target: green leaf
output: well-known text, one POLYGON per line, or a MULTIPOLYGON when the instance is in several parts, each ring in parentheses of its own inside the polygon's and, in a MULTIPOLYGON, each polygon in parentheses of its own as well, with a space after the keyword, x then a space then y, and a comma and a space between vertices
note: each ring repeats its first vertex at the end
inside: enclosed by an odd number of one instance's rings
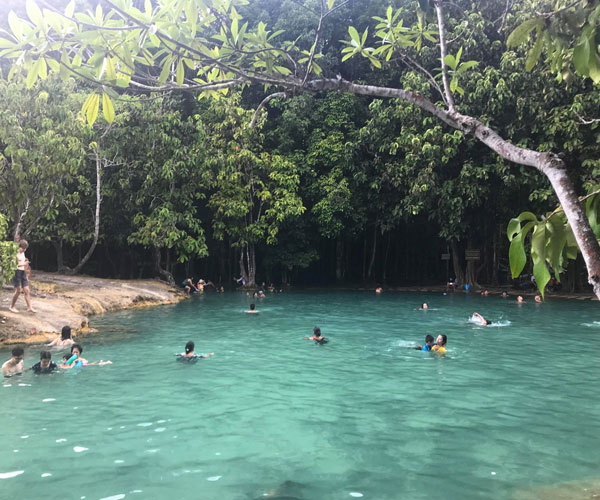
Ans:
POLYGON ((509 259, 511 271, 511 275, 513 279, 518 277, 521 273, 526 263, 526 256, 521 233, 518 233, 516 237, 512 239, 511 244, 509 250, 509 259))
POLYGON ((42 12, 34 0, 26 0, 26 11, 29 18, 37 27, 43 22, 43 16, 42 12))
POLYGON ((116 72, 114 62, 112 58, 107 56, 106 61, 106 75, 109 81, 112 81, 116 80, 116 72))
POLYGON ((533 272, 537 286, 543 298, 544 296, 544 289, 551 277, 546 264, 546 222, 542 222, 537 224, 532 235, 532 246, 531 255, 534 263, 533 272))
POLYGON ((453 70, 456 69, 456 60, 454 56, 450 54, 447 54, 444 59, 444 63, 453 70))
POLYGON ((23 27, 22 22, 15 13, 15 12, 11 10, 8 15, 8 20, 9 26, 12 32, 16 38, 19 42, 22 40, 23 34, 23 27))
POLYGON ((97 118, 99 110, 99 106, 100 96, 95 93, 91 95, 91 100, 87 108, 86 113, 86 117, 87 123, 92 127, 97 118))
POLYGON ((515 235, 519 233, 521 228, 521 222, 518 218, 514 218, 509 221, 509 223, 507 229, 507 236, 509 241, 512 241, 515 236, 515 235))
POLYGON ((531 71, 536 64, 542 52, 543 48, 543 34, 541 29, 538 29, 536 35, 536 41, 534 45, 531 50, 530 50, 526 59, 525 67, 526 71, 531 71))
POLYGON ((182 86, 182 85, 184 81, 185 69, 183 63, 183 62, 180 58, 177 64, 176 75, 176 81, 178 86, 182 86))
POLYGON ((66 17, 71 18, 72 18, 74 13, 75 7, 75 0, 71 0, 65 9, 65 11, 64 12, 66 17))
POLYGON ((590 225, 596 237, 596 238, 600 238, 600 195, 596 195, 591 197, 586 200, 586 213, 589 220, 590 225))
POLYGON ((582 75, 588 75, 589 71, 588 62, 589 64, 590 48, 588 37, 584 37, 578 45, 574 48, 573 53, 573 64, 577 72, 582 75))
POLYGON ((543 18, 533 18, 527 20, 520 25, 512 31, 507 40, 507 47, 510 48, 515 47, 521 44, 527 40, 531 31, 537 27, 543 27, 544 23, 543 18))
POLYGON ((105 119, 109 124, 114 122, 115 115, 114 108, 111 99, 107 93, 103 92, 102 97, 102 102, 103 114, 105 119))
POLYGON ((335 1, 336 0, 327 0, 327 6, 330 11, 333 8, 335 1))
POLYGON ((357 43, 359 46, 360 44, 360 38, 359 34, 356 29, 352 26, 351 25, 348 29, 351 39, 357 43))
POLYGON ((37 80, 40 67, 39 63, 40 59, 39 59, 32 63, 31 63, 26 79, 26 88, 31 89, 37 80))

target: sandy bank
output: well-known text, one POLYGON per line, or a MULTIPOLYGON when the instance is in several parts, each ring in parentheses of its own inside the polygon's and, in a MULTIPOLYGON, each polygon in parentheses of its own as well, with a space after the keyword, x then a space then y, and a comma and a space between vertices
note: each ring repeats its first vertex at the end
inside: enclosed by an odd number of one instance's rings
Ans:
MULTIPOLYGON (((36 314, 27 312, 22 294, 18 300, 16 306, 20 313, 12 313, 8 309, 14 290, 13 286, 5 286, 0 292, 0 344, 19 343, 40 343, 56 337, 64 325, 70 325, 73 331, 78 331, 84 321, 93 315, 121 309, 176 303, 186 297, 177 289, 157 280, 125 280, 103 279, 84 276, 72 276, 34 271, 30 280, 33 307, 37 310, 36 314)), ((84 329, 80 333, 87 333, 94 330, 84 329)))

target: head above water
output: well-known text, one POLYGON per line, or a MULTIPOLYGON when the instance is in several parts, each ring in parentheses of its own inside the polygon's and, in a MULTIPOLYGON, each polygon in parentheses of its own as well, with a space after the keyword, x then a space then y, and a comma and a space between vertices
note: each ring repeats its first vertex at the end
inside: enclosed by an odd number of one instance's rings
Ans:
POLYGON ((24 355, 24 349, 21 347, 16 347, 12 349, 11 354, 13 358, 20 358, 22 359, 24 355))
POLYGON ((40 363, 43 368, 47 368, 50 364, 51 360, 51 353, 48 351, 41 351, 40 356, 40 363))
POLYGON ((255 310, 256 305, 254 304, 256 303, 251 303, 250 306, 250 310, 253 310, 251 311, 255 310))
POLYGON ((428 345, 432 345, 434 341, 434 340, 433 336, 428 334, 425 338, 425 344, 428 345))
POLYGON ((428 304, 426 303, 424 303, 421 305, 421 309, 426 309, 428 308, 428 304))
POLYGON ((444 334, 439 334, 436 340, 437 345, 440 346, 445 346, 447 342, 447 336, 444 334))
POLYGON ((188 354, 193 352, 195 347, 195 346, 194 342, 190 341, 186 344, 185 349, 185 353, 188 354))
POLYGON ((313 329, 313 335, 317 337, 320 337, 321 335, 321 329, 317 326, 316 325, 313 329))
POLYGON ((64 325, 61 331, 61 338, 62 340, 66 340, 71 339, 71 329, 69 325, 64 325))
POLYGON ((77 354, 78 356, 82 354, 83 348, 78 344, 73 344, 71 348, 71 354, 77 354))

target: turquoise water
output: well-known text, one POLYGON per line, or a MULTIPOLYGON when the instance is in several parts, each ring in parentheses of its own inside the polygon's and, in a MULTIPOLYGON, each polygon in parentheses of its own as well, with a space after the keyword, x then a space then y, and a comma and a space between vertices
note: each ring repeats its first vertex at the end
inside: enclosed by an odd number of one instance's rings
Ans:
MULTIPOLYGON (((600 404, 597 355, 600 345, 600 320, 597 303, 573 301, 518 305, 511 298, 400 294, 293 292, 257 301, 258 316, 245 315, 250 298, 234 293, 195 297, 178 305, 111 314, 91 319, 100 334, 83 338, 84 356, 91 361, 111 359, 115 364, 41 376, 30 373, 4 380, 0 392, 0 499, 32 498, 101 499, 162 499, 245 500, 263 498, 318 500, 357 498, 384 500, 413 499, 500 499, 513 497, 519 490, 599 477, 600 450, 597 426, 600 404), (423 341, 425 333, 447 333, 449 355, 440 357, 406 347, 423 341), (174 356, 190 339, 196 342, 196 352, 215 352, 215 356, 192 365, 177 362, 174 356), (303 339, 318 324, 331 342, 323 347, 303 339), (473 310, 495 322, 490 328, 466 325, 473 310), (435 310, 414 310, 425 300, 435 310)), ((40 347, 26 347, 26 367, 38 360, 40 347)), ((9 350, 3 348, 0 359, 7 359, 9 350)), ((58 362, 62 350, 52 353, 58 362)))

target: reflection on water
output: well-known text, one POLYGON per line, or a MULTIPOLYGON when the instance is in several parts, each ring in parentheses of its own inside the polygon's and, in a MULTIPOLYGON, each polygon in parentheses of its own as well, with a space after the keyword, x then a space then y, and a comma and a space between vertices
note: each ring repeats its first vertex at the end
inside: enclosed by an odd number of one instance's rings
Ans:
MULTIPOLYGON (((5 499, 42 498, 50 492, 63 492, 66 499, 197 498, 209 500, 370 498, 380 500, 444 498, 450 500, 484 498, 552 498, 566 482, 571 489, 597 477, 600 449, 594 424, 600 409, 596 358, 600 335, 595 304, 576 301, 518 306, 513 301, 492 297, 322 292, 281 294, 258 301, 256 318, 245 314, 251 299, 239 294, 210 295, 174 306, 111 314, 91 321, 102 334, 81 338, 87 360, 111 359, 114 364, 46 375, 27 374, 2 381, 0 420, 0 498, 5 499), (428 335, 447 334, 448 355, 441 357, 412 349, 428 335), (188 340, 194 340, 197 354, 215 352, 215 356, 192 364, 175 362, 188 340), (303 339, 317 324, 330 342, 322 346, 303 339), (495 328, 468 324, 473 311, 479 311, 495 328), (415 310, 426 301, 431 310, 415 310)), ((25 366, 32 366, 39 358, 39 348, 26 347, 25 366)), ((58 362, 65 349, 51 351, 58 362)), ((0 358, 7 359, 10 351, 3 349, 0 358)))

